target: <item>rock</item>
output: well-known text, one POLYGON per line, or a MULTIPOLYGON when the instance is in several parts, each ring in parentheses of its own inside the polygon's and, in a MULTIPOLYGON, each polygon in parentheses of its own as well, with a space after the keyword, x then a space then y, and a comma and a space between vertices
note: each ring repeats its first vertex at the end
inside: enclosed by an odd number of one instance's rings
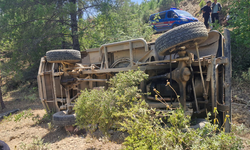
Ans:
POLYGON ((10 141, 16 138, 15 136, 10 136, 9 138, 9 142, 10 141))

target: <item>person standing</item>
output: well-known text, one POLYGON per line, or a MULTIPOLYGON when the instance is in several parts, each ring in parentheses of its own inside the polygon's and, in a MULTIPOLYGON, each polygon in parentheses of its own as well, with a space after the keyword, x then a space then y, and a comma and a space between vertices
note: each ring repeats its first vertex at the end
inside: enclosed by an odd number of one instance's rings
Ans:
POLYGON ((208 20, 209 20, 211 12, 211 1, 207 1, 207 3, 203 8, 202 6, 201 10, 203 13, 204 23, 207 29, 209 28, 208 20))
POLYGON ((212 19, 212 23, 215 23, 216 19, 217 20, 219 24, 219 14, 222 8, 221 4, 218 2, 216 1, 218 0, 214 0, 214 3, 212 3, 212 16, 211 14, 212 19))

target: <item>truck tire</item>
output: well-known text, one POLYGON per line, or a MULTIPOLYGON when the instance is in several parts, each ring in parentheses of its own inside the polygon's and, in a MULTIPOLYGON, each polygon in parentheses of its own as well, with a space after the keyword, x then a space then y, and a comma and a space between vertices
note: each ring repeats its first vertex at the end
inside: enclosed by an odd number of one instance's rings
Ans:
POLYGON ((0 140, 0 150, 10 150, 9 146, 4 142, 0 140))
POLYGON ((195 46, 193 45, 196 41, 198 44, 206 40, 208 36, 208 33, 204 23, 200 22, 192 22, 194 23, 189 23, 175 27, 159 37, 155 42, 155 48, 157 52, 161 55, 167 55, 174 52, 170 52, 171 49, 175 47, 179 47, 186 46, 186 47, 195 46), (193 44, 191 46, 190 44, 191 40, 193 44))
POLYGON ((46 58, 48 62, 53 63, 58 63, 65 62, 72 63, 76 63, 81 61, 81 55, 80 51, 76 50, 68 49, 64 49, 60 50, 51 50, 47 52, 46 53, 46 58))
POLYGON ((60 111, 54 114, 53 115, 52 120, 54 125, 59 126, 67 126, 74 125, 76 122, 76 115, 74 114, 66 114, 66 111, 60 111))

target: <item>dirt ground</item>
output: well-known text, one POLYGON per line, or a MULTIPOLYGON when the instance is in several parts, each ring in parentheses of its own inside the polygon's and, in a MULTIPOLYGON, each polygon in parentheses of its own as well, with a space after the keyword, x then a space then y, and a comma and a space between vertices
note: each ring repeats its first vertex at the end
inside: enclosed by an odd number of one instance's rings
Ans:
POLYGON ((49 117, 46 117, 46 112, 38 98, 38 95, 28 91, 33 90, 25 87, 25 91, 23 90, 18 90, 7 93, 4 97, 4 102, 7 108, 3 110, 0 107, 0 114, 15 109, 20 109, 18 113, 11 116, 16 116, 20 114, 24 111, 35 114, 25 119, 25 114, 20 121, 16 122, 12 119, 6 119, 0 120, 0 139, 8 144, 11 150, 27 149, 28 147, 35 150, 42 147, 55 150, 57 149, 64 150, 75 150, 84 149, 88 150, 109 149, 111 150, 122 149, 122 145, 121 144, 124 138, 123 133, 115 131, 111 135, 110 139, 102 138, 104 137, 101 133, 97 131, 90 136, 86 131, 82 130, 75 133, 69 133, 62 127, 53 126, 49 117))
MULTIPOLYGON (((115 131, 111 133, 111 137, 108 139, 104 138, 101 133, 97 131, 91 135, 85 131, 81 130, 73 134, 68 132, 63 128, 57 127, 52 125, 50 119, 45 117, 46 113, 36 95, 30 93, 30 92, 23 94, 24 91, 17 91, 19 90, 8 93, 4 98, 4 102, 7 108, 3 110, 0 109, 0 114, 17 108, 21 110, 15 115, 20 114, 25 110, 32 109, 30 110, 34 115, 33 117, 23 118, 18 122, 13 121, 15 120, 4 119, 0 121, 0 140, 5 141, 9 145, 11 149, 26 149, 33 146, 33 149, 37 149, 42 147, 50 149, 61 149, 59 150, 67 149, 76 150, 83 149, 89 150, 106 149, 113 150, 118 149, 122 149, 123 147, 122 143, 125 135, 123 133, 115 131), (34 147, 35 144, 38 147, 34 147)), ((243 139, 246 150, 250 148, 249 139, 250 141, 250 105, 246 102, 250 102, 250 95, 248 92, 248 86, 244 85, 239 85, 238 83, 233 85, 233 94, 232 111, 233 117, 232 122, 237 126, 243 124, 248 128, 244 128, 244 132, 238 135, 243 139)))

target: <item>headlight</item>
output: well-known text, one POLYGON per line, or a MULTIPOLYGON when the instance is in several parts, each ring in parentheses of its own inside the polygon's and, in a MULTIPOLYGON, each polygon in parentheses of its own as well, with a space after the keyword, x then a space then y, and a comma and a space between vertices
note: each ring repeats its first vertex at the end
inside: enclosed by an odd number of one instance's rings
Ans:
POLYGON ((188 19, 184 18, 181 18, 182 21, 187 22, 188 22, 188 19))

